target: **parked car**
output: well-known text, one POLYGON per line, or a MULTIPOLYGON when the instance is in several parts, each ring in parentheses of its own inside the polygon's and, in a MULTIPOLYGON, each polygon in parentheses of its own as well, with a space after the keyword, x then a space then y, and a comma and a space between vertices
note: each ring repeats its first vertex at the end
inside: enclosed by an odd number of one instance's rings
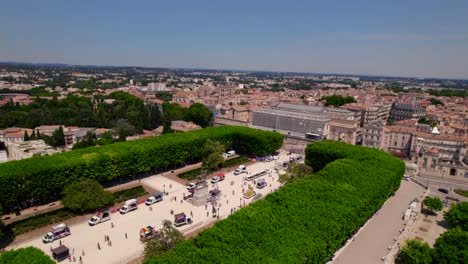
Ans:
POLYGON ((246 166, 242 165, 241 165, 235 170, 234 175, 238 175, 243 173, 247 173, 246 168, 246 166))
POLYGON ((145 202, 145 204, 149 206, 150 205, 154 204, 155 203, 163 200, 163 193, 159 192, 154 192, 145 202))
POLYGON ((267 184, 265 180, 263 179, 258 179, 256 183, 256 188, 261 189, 267 186, 267 184))
POLYGON ((448 194, 449 192, 450 191, 444 188, 439 188, 438 191, 444 193, 444 194, 448 194))
POLYGON ((191 191, 195 189, 196 185, 195 183, 189 183, 187 186, 187 190, 191 191))
POLYGON ((98 214, 92 217, 88 222, 89 225, 92 226, 96 225, 103 222, 107 221, 111 219, 109 211, 105 211, 103 212, 98 214))
POLYGON ((213 182, 213 184, 223 180, 225 179, 225 175, 223 174, 219 174, 216 176, 212 177, 211 182, 212 184, 213 182))

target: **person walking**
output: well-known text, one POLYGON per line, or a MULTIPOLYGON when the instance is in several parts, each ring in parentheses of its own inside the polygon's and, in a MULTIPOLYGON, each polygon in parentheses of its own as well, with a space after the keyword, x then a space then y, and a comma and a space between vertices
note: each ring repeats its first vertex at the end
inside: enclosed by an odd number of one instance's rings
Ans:
POLYGON ((127 237, 127 233, 125 233, 125 239, 129 238, 127 237))
POLYGON ((98 241, 97 246, 98 250, 102 250, 101 249, 99 242, 98 241))

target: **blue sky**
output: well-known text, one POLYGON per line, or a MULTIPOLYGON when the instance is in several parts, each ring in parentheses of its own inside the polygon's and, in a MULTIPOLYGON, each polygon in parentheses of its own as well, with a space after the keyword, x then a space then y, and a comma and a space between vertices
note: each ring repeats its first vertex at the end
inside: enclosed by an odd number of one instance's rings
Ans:
POLYGON ((251 1, 193 0, 189 1, 129 0, 29 0, 2 0, 0 6, 0 61, 51 62, 78 64, 113 65, 259 70, 362 74, 427 77, 468 78, 468 1, 464 0, 353 1, 349 0, 297 1, 251 1))

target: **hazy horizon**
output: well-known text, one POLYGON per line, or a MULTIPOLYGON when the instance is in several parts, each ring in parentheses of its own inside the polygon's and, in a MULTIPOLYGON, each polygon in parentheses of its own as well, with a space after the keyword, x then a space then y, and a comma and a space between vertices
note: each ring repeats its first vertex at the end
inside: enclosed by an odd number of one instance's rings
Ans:
POLYGON ((394 1, 387 3, 372 1, 306 1, 254 1, 219 2, 201 1, 141 1, 137 2, 117 1, 82 1, 75 3, 59 1, 20 1, 4 3, 0 12, 0 23, 7 26, 0 28, 0 61, 8 61, 38 63, 61 63, 75 65, 118 66, 256 71, 291 72, 399 77, 468 79, 468 2, 458 1, 443 2, 437 1, 394 1))

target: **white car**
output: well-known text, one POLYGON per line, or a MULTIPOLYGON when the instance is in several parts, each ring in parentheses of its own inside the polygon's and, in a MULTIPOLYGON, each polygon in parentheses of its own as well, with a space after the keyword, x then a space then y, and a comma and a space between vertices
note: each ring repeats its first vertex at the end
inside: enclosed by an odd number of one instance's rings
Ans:
POLYGON ((108 212, 104 212, 99 216, 93 216, 88 222, 89 225, 92 226, 96 225, 103 222, 110 220, 110 213, 108 212))
POLYGON ((158 198, 154 196, 150 196, 145 202, 146 206, 147 204, 148 206, 153 204, 162 200, 162 197, 158 197, 158 198))
POLYGON ((187 186, 187 190, 189 190, 190 191, 195 189, 196 184, 194 183, 189 183, 187 186))
POLYGON ((216 183, 220 181, 220 177, 216 176, 214 176, 213 178, 212 176, 211 183, 215 184, 213 183, 216 183))

